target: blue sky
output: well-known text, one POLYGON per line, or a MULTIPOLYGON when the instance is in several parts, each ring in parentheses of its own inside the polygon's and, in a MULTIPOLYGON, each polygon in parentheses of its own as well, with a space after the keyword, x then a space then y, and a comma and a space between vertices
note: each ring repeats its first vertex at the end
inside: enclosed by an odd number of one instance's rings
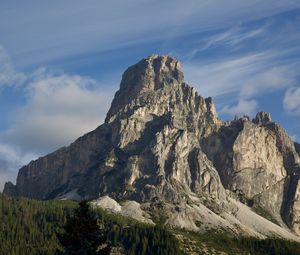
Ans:
POLYGON ((182 63, 186 81, 197 89, 202 96, 213 96, 221 120, 230 120, 236 115, 241 116, 246 114, 252 117, 259 111, 269 111, 274 120, 280 123, 296 141, 300 141, 300 10, 300 1, 292 0, 271 0, 257 1, 229 0, 225 2, 220 0, 176 1, 113 0, 107 1, 54 0, 50 1, 26 0, 28 1, 0 1, 0 191, 7 180, 15 181, 18 168, 29 161, 69 143, 81 135, 95 128, 102 123, 113 96, 119 85, 122 73, 128 66, 151 54, 169 54, 179 59, 182 63))

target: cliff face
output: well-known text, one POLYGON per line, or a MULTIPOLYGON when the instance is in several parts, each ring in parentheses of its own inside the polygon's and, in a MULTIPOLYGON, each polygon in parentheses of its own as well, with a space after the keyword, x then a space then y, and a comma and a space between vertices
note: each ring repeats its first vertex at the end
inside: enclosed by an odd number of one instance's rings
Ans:
POLYGON ((262 112, 257 114, 256 118, 251 121, 247 118, 240 119, 223 126, 216 132, 202 141, 202 147, 208 157, 214 164, 218 170, 223 184, 225 188, 230 190, 243 202, 252 207, 262 207, 275 218, 277 221, 287 225, 299 234, 299 224, 296 219, 299 218, 299 192, 298 194, 299 165, 300 159, 293 142, 284 129, 272 121, 270 115, 262 112))
MULTIPOLYGON (((185 83, 179 62, 171 57, 153 55, 128 68, 123 75, 119 91, 116 94, 106 118, 105 123, 93 131, 79 138, 71 145, 32 162, 20 169, 15 187, 10 183, 5 186, 4 192, 17 196, 24 196, 42 199, 60 198, 93 199, 106 195, 112 198, 133 200, 143 203, 154 204, 158 201, 181 206, 177 210, 179 216, 182 209, 189 210, 187 206, 195 200, 210 207, 215 213, 223 211, 233 212, 232 206, 227 206, 230 196, 254 208, 263 208, 283 226, 287 225, 300 235, 299 222, 300 211, 299 156, 299 145, 295 144, 281 127, 274 123, 268 113, 260 113, 251 121, 245 117, 225 124, 219 120, 211 98, 203 98, 191 87, 185 83)), ((188 216, 194 215, 195 211, 188 216)))

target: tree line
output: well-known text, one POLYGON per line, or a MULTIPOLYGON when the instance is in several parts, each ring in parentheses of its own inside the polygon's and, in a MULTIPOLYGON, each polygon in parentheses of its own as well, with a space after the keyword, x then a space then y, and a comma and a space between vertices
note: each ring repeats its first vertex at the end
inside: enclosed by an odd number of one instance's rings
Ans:
MULTIPOLYGON (((109 254, 112 247, 122 247, 125 253, 129 255, 178 255, 183 253, 180 249, 180 244, 171 231, 164 227, 159 225, 154 226, 138 222, 132 219, 118 215, 112 214, 100 209, 92 210, 86 202, 79 203, 71 201, 62 201, 56 200, 42 201, 24 198, 12 198, 0 192, 0 255, 35 255, 72 254, 109 254)), ((208 233, 204 235, 187 232, 185 233, 194 237, 200 236, 197 241, 211 245, 219 250, 225 250, 229 254, 237 254, 230 252, 237 249, 240 254, 291 255, 300 255, 300 243, 274 238, 264 239, 240 237, 239 238, 229 237, 224 234, 208 233)))
POLYGON ((110 214, 102 210, 91 211, 83 202, 79 207, 77 202, 52 200, 50 201, 41 201, 24 198, 13 198, 9 197, 4 194, 0 194, 0 220, 1 218, 0 245, 1 249, 0 254, 19 255, 42 255, 65 254, 95 254, 93 253, 76 253, 77 247, 84 247, 91 250, 98 245, 104 244, 105 249, 105 241, 111 247, 118 246, 122 246, 128 255, 177 255, 182 254, 177 240, 166 228, 144 224, 124 217, 110 214), (97 238, 94 242, 89 240, 93 240, 93 238, 97 238), (104 235, 102 240, 100 239, 101 235, 104 235), (87 244, 84 242, 91 242, 87 244))

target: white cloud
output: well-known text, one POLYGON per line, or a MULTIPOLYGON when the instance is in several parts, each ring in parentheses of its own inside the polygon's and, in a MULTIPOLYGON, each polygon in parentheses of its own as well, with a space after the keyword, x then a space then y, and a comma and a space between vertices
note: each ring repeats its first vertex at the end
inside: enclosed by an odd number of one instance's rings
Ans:
POLYGON ((5 130, 0 133, 0 190, 8 179, 14 179, 19 168, 28 161, 63 146, 67 145, 83 134, 93 130, 103 122, 113 96, 113 91, 99 84, 93 79, 73 74, 67 74, 61 71, 40 68, 33 72, 28 74, 21 74, 14 70, 9 58, 4 49, 0 47, 0 85, 7 86, 14 86, 18 94, 23 94, 26 102, 10 115, 12 122, 5 130))
POLYGON ((222 59, 215 59, 214 62, 206 63, 197 62, 193 61, 184 63, 183 65, 185 76, 187 81, 195 86, 199 89, 199 92, 205 96, 218 96, 234 92, 240 92, 246 84, 247 90, 252 90, 251 94, 257 91, 257 87, 266 86, 271 86, 270 83, 275 88, 275 80, 279 79, 278 75, 281 75, 289 74, 288 78, 292 75, 287 72, 282 72, 288 68, 274 66, 279 63, 275 62, 276 53, 267 51, 241 56, 224 58, 222 59), (273 80, 268 77, 275 73, 277 78, 273 80), (276 70, 282 70, 279 74, 276 73, 276 70))
POLYGON ((0 192, 3 189, 5 182, 15 180, 17 174, 17 170, 22 166, 27 163, 32 159, 36 158, 36 155, 31 154, 27 154, 25 155, 21 153, 7 144, 0 144, 0 192))
POLYGON ((15 71, 11 63, 11 61, 3 46, 0 45, 0 87, 3 86, 10 86, 22 83, 26 78, 24 74, 23 73, 19 73, 15 71))
MULTIPOLYGON (((145 44, 157 41, 161 44, 178 36, 223 29, 285 11, 300 6, 299 2, 294 0, 280 1, 266 0, 262 3, 261 1, 250 1, 230 0, 219 9, 220 0, 205 1, 192 0, 188 3, 181 1, 145 1, 135 0, 128 2, 114 0, 105 2, 92 0, 89 5, 79 0, 75 0, 70 3, 63 1, 50 1, 43 4, 30 0, 25 2, 19 2, 17 8, 13 1, 0 2, 0 27, 1 43, 8 49, 15 64, 28 70, 42 63, 47 63, 68 57, 87 53, 100 52, 132 45, 144 46, 145 44)), ((28 155, 39 155, 71 142, 80 135, 93 129, 101 123, 110 103, 113 93, 96 84, 96 82, 88 78, 70 74, 58 73, 41 69, 30 75, 15 71, 6 52, 0 46, 0 86, 22 84, 27 100, 26 104, 14 113, 12 126, 0 134, 1 145, 5 142, 6 150, 1 155, 4 172, 14 172, 28 155)), ((187 80, 199 85, 199 92, 204 95, 215 96, 233 92, 238 93, 236 105, 224 106, 223 111, 232 114, 250 114, 258 105, 253 97, 262 90, 264 94, 269 89, 281 89, 282 84, 288 84, 284 79, 293 79, 292 75, 279 65, 274 66, 272 52, 263 52, 245 56, 233 57, 212 63, 191 63, 184 66, 187 80)), ((216 36, 209 38, 208 45, 225 44, 233 46, 264 33, 264 28, 254 29, 250 31, 242 30, 238 27, 216 36)))
POLYGON ((284 97, 283 104, 284 108, 288 114, 300 116, 300 87, 292 87, 294 88, 289 88, 286 92, 284 97))
POLYGON ((278 66, 272 67, 257 73, 254 77, 251 78, 245 83, 240 92, 240 96, 247 98, 275 91, 290 87, 294 85, 296 81, 296 77, 297 73, 295 69, 295 66, 291 65, 285 66, 278 66))
POLYGON ((294 134, 290 135, 290 136, 292 140, 297 142, 298 141, 298 137, 300 137, 296 134, 294 134))
POLYGON ((253 75, 259 72, 262 68, 261 62, 270 59, 270 54, 265 52, 266 53, 257 53, 249 55, 236 57, 236 58, 221 59, 221 60, 216 59, 214 62, 207 63, 195 62, 188 62, 183 64, 184 71, 187 82, 188 82, 196 86, 199 90, 200 94, 207 96, 219 96, 228 93, 237 92, 242 88, 246 81, 253 78, 253 75))
MULTIPOLYGON (((292 0, 278 1, 272 0, 252 1, 229 0, 220 8, 220 0, 193 0, 185 2, 179 0, 167 1, 145 1, 135 0, 127 2, 114 0, 108 1, 101 1, 91 0, 88 5, 84 2, 77 0, 71 2, 65 1, 52 1, 46 4, 37 3, 36 1, 29 0, 24 3, 18 3, 18 9, 13 2, 0 4, 0 14, 2 21, 0 25, 0 33, 4 44, 13 54, 13 58, 18 65, 25 66, 32 64, 44 63, 48 61, 90 52, 98 52, 123 47, 127 45, 135 45, 148 42, 169 40, 179 35, 193 34, 199 32, 230 27, 240 23, 251 21, 289 10, 300 6, 299 2, 292 0), (10 17, 19 17, 14 20, 10 17)), ((257 30, 250 34, 244 36, 254 36, 261 31, 257 30)), ((235 41, 243 40, 243 38, 237 37, 235 41)))
POLYGON ((279 59, 287 53, 282 50, 280 53, 272 51, 267 51, 241 56, 217 59, 210 63, 196 62, 191 61, 183 64, 184 71, 187 82, 191 84, 197 88, 200 94, 206 96, 218 97, 219 102, 224 97, 230 94, 234 95, 235 99, 235 105, 229 103, 227 98, 227 105, 223 106, 221 113, 227 114, 231 116, 243 114, 252 115, 257 107, 257 98, 273 92, 283 90, 296 84, 297 71, 300 63, 291 61, 287 64, 279 59))
POLYGON ((2 190, 5 182, 15 180, 19 168, 30 161, 42 155, 50 152, 73 141, 80 136, 94 129, 102 123, 110 103, 113 94, 99 86, 91 79, 75 75, 62 74, 56 75, 42 71, 40 71, 31 76, 32 81, 24 88, 27 100, 27 104, 18 110, 13 118, 13 124, 5 131, 0 134, 0 190, 2 190))
POLYGON ((239 47, 241 43, 250 39, 252 39, 262 35, 266 30, 268 25, 267 25, 251 30, 241 27, 242 26, 234 27, 224 32, 219 33, 214 35, 207 38, 202 39, 197 43, 200 45, 199 47, 194 49, 189 53, 187 55, 188 58, 192 58, 198 53, 207 50, 207 49, 219 46, 224 47, 231 47, 232 50, 234 46, 239 47))
POLYGON ((7 143, 19 149, 23 152, 33 152, 38 154, 45 153, 64 145, 67 145, 81 135, 92 130, 102 123, 109 106, 112 96, 111 92, 103 89, 101 86, 97 86, 95 81, 81 76, 64 74, 55 75, 40 71, 38 75, 34 75, 34 80, 26 86, 27 104, 18 110, 15 114, 13 125, 6 131, 0 135, 0 138, 7 143))
POLYGON ((221 109, 220 113, 227 114, 231 116, 240 116, 244 115, 253 116, 257 111, 258 104, 257 101, 253 100, 248 100, 240 99, 236 105, 226 106, 221 109))

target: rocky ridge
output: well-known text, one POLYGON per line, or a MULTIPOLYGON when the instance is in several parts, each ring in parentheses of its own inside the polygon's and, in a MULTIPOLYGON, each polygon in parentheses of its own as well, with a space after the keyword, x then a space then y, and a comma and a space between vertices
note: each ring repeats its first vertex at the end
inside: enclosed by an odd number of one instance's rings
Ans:
POLYGON ((130 67, 124 72, 119 90, 116 94, 104 123, 95 130, 79 138, 68 147, 64 147, 21 168, 19 172, 16 185, 7 183, 3 192, 16 196, 24 196, 42 199, 60 198, 65 199, 94 199, 103 207, 120 212, 137 208, 139 218, 150 222, 163 219, 166 224, 175 227, 183 227, 194 230, 222 229, 232 233, 259 236, 277 235, 291 239, 298 239, 290 230, 300 235, 300 187, 299 180, 300 164, 299 145, 293 142, 284 129, 274 122, 268 113, 260 112, 253 121, 246 117, 227 122, 219 121, 212 99, 201 97, 194 88, 185 83, 179 62, 172 57, 153 55, 130 67), (117 201, 132 201, 124 208, 117 201), (262 223, 255 225, 250 219, 262 223), (270 219, 277 223, 270 223, 270 219))

